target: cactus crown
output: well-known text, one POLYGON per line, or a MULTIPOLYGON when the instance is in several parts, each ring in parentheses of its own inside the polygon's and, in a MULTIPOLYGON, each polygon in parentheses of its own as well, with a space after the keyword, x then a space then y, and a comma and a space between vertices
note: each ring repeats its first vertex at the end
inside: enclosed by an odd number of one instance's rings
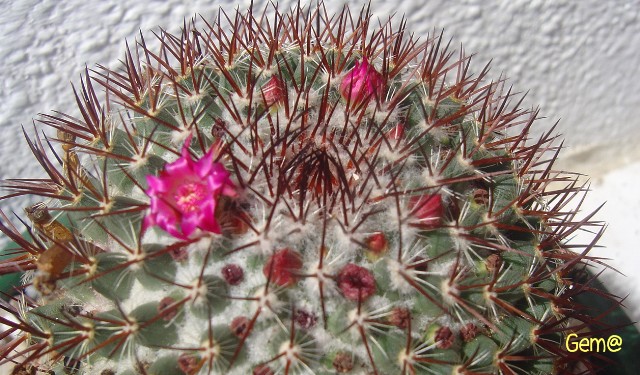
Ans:
POLYGON ((27 270, 22 294, 1 306, 14 316, 5 322, 11 341, 0 349, 5 360, 19 362, 16 373, 37 366, 45 370, 99 374, 335 374, 560 373, 585 357, 574 357, 562 347, 563 335, 592 321, 572 299, 589 286, 570 275, 583 268, 591 244, 574 253, 563 243, 580 227, 594 224, 565 207, 584 190, 572 176, 552 169, 558 147, 551 130, 533 143, 527 137, 538 111, 523 110, 502 82, 485 82, 488 66, 477 75, 470 74, 470 57, 452 52, 439 34, 420 41, 405 34, 405 22, 374 25, 368 7, 353 15, 348 8, 332 16, 320 5, 309 10, 299 6, 284 14, 268 7, 263 14, 222 12, 202 28, 187 23, 179 36, 160 32, 160 50, 148 48, 143 38, 127 53, 120 70, 88 70, 75 94, 79 110, 75 116, 57 113, 40 117, 39 124, 57 130, 57 137, 28 139, 29 145, 49 178, 4 181, 9 196, 35 195, 45 202, 24 210, 32 225, 25 237, 5 219, 1 228, 19 247, 0 267, 3 273, 27 270), (59 144, 55 157, 45 148, 59 144), (548 188, 554 182, 564 184, 559 190, 548 188), (96 86, 107 90, 103 100, 96 86))

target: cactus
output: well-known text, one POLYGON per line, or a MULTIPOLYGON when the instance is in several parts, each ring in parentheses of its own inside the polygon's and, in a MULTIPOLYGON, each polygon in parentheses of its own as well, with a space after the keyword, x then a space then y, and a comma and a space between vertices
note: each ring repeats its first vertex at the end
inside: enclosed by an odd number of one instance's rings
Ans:
POLYGON ((568 353, 563 341, 567 334, 598 323, 574 297, 591 290, 589 279, 578 277, 591 259, 586 254, 596 242, 575 249, 565 243, 576 230, 602 227, 589 216, 581 218, 567 205, 586 191, 573 175, 552 169, 559 147, 552 129, 531 143, 529 132, 539 113, 524 109, 502 82, 486 82, 488 67, 473 76, 468 55, 453 53, 439 33, 420 41, 405 33, 405 22, 373 25, 368 6, 356 15, 347 8, 331 17, 322 5, 308 9, 298 6, 283 14, 274 6, 229 16, 224 12, 201 28, 186 23, 180 35, 159 32, 160 48, 153 51, 142 38, 127 53, 120 70, 88 70, 74 93, 79 109, 73 116, 57 112, 39 117, 38 125, 55 131, 56 135, 27 138, 30 148, 49 178, 6 180, 6 197, 35 196, 42 202, 25 208, 25 235, 2 213, 2 231, 17 244, 10 258, 1 262, 0 273, 25 272, 18 294, 0 305, 8 314, 1 352, 5 362, 17 362, 14 373, 121 374, 542 374, 596 371, 585 353, 568 353))

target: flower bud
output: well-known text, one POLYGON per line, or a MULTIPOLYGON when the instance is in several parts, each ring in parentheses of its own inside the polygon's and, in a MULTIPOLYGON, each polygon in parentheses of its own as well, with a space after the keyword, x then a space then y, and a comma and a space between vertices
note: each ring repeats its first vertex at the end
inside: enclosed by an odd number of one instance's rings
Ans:
POLYGON ((353 105, 357 105, 372 98, 381 98, 384 90, 384 84, 382 75, 376 71, 374 67, 368 63, 366 56, 361 62, 356 62, 355 67, 345 75, 340 85, 340 92, 343 98, 353 105))

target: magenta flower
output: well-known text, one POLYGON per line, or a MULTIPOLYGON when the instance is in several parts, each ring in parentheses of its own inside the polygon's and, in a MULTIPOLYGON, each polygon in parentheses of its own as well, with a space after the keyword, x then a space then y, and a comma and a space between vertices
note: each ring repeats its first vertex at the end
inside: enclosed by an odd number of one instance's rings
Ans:
POLYGON ((221 230, 215 218, 216 205, 221 195, 236 196, 235 186, 229 178, 230 174, 221 163, 213 162, 214 146, 202 158, 196 161, 192 160, 188 150, 190 138, 184 144, 181 157, 171 163, 167 164, 159 176, 150 175, 146 177, 149 186, 145 193, 151 198, 150 205, 150 211, 143 221, 143 231, 152 226, 157 225, 177 238, 186 239, 197 229, 220 234, 221 230))
POLYGON ((378 98, 382 97, 385 84, 382 76, 373 66, 369 64, 366 57, 360 62, 356 62, 355 66, 342 80, 340 87, 340 92, 343 98, 355 105, 359 104, 366 100, 377 97, 378 98))

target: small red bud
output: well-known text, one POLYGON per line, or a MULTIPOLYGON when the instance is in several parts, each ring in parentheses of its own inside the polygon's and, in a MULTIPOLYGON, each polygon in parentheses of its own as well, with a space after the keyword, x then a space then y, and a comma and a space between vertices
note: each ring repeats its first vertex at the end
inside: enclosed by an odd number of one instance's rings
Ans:
POLYGON ((215 215, 219 218, 219 222, 225 232, 235 235, 241 235, 246 233, 250 229, 247 223, 251 222, 249 216, 245 209, 235 201, 226 197, 222 196, 216 207, 216 211, 215 215))
POLYGON ((334 358, 333 363, 332 363, 335 370, 339 373, 346 373, 352 370, 354 366, 353 357, 351 354, 343 352, 338 352, 334 358))
POLYGON ((178 366, 181 371, 186 375, 193 375, 197 373, 199 369, 198 362, 198 358, 192 354, 186 353, 182 353, 178 358, 178 366))
POLYGON ((265 265, 264 264, 263 271, 264 275, 277 285, 282 286, 289 286, 293 284, 297 281, 297 277, 295 274, 302 266, 302 260, 300 254, 292 250, 286 248, 276 252, 270 257, 265 265))
POLYGON ((212 135, 214 139, 219 140, 224 139, 226 133, 224 129, 228 129, 228 124, 223 120, 219 118, 216 118, 214 123, 211 129, 211 135, 212 135))
POLYGON ((374 253, 378 255, 386 251, 388 247, 388 242, 384 233, 380 232, 376 232, 370 236, 365 239, 365 243, 367 244, 367 248, 374 253))
POLYGON ((488 205, 489 201, 489 193, 486 189, 482 189, 480 188, 473 191, 473 200, 476 204, 483 205, 488 205))
POLYGON ((436 332, 434 340, 437 344, 437 347, 441 349, 446 349, 450 348, 453 344, 455 338, 450 328, 446 327, 440 327, 436 332))
POLYGON ((297 324, 302 328, 307 329, 311 328, 315 325, 317 321, 317 317, 312 313, 305 311, 306 310, 297 309, 294 315, 294 319, 297 324))
POLYGON ((222 275, 226 282, 231 285, 237 285, 244 280, 244 274, 243 269, 239 266, 235 264, 226 264, 222 269, 222 275))
POLYGON ((493 273, 497 271, 500 267, 502 262, 501 257, 497 254, 491 254, 485 259, 485 263, 487 270, 491 273, 493 273))
POLYGON ((343 295, 348 299, 355 301, 364 300, 374 294, 376 290, 375 280, 373 274, 365 268, 349 263, 341 270, 338 276, 338 285, 343 295))
POLYGON ((229 231, 233 234, 237 235, 241 235, 247 233, 249 229, 247 222, 249 222, 248 216, 245 212, 241 211, 237 211, 232 214, 229 220, 229 231))

